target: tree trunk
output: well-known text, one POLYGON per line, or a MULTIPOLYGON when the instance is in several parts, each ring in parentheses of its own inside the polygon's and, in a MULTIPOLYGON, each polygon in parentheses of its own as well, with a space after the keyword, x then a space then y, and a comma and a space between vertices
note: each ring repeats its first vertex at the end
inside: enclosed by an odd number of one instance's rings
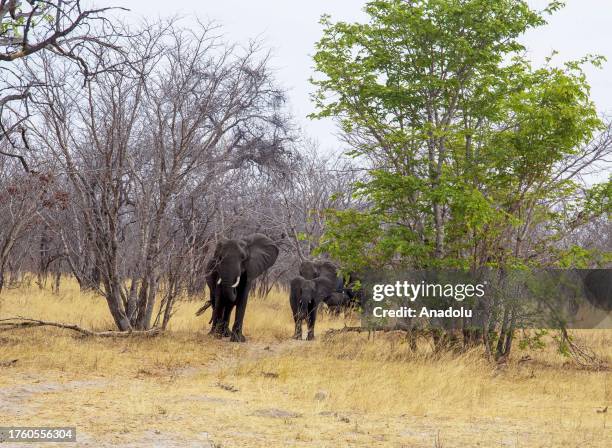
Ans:
POLYGON ((155 305, 158 286, 158 278, 151 278, 151 284, 149 288, 147 301, 144 318, 142 324, 142 329, 146 330, 150 329, 153 312, 155 305))
POLYGON ((38 279, 38 285, 40 289, 43 289, 46 285, 48 274, 49 257, 50 247, 50 240, 48 236, 48 226, 45 224, 41 233, 39 247, 39 256, 38 279))
POLYGON ((131 281, 130 289, 127 302, 127 315, 131 322, 132 322, 136 313, 138 300, 138 282, 135 273, 131 281))
POLYGON ((510 325, 509 320, 509 308, 505 307, 503 318, 502 325, 497 343, 496 350, 495 359, 497 360, 501 358, 505 354, 505 350, 506 340, 510 325))
POLYGON ((109 309, 117 327, 121 331, 128 331, 133 329, 129 320, 124 311, 121 295, 119 282, 115 279, 107 281, 106 286, 106 294, 105 294, 109 309))
POLYGON ((55 278, 53 290, 54 294, 59 295, 61 278, 61 264, 55 275, 55 278))

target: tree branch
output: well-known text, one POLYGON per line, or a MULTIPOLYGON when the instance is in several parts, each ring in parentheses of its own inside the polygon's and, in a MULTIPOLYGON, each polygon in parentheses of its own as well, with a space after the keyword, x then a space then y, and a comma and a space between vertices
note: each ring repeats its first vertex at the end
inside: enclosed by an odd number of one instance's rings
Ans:
POLYGON ((17 317, 0 319, 0 332, 18 329, 30 328, 48 326, 75 331, 85 336, 92 337, 101 337, 120 338, 136 336, 151 337, 161 334, 162 330, 158 328, 142 331, 106 331, 98 332, 89 330, 73 324, 68 324, 21 317, 17 317))

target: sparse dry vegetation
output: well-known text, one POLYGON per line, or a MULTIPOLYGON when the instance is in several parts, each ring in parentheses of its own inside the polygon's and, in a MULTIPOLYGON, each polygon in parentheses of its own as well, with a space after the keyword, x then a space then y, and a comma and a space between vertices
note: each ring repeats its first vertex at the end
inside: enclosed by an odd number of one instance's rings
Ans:
MULTIPOLYGON (((245 324, 246 344, 233 344, 207 336, 209 312, 197 319, 193 314, 202 302, 181 302, 167 332, 158 337, 109 340, 82 336, 75 332, 52 328, 26 329, 0 333, 0 405, 3 425, 77 425, 80 446, 267 446, 355 446, 456 447, 473 446, 546 447, 553 446, 608 447, 612 442, 609 412, 600 412, 612 402, 612 374, 608 371, 582 371, 572 361, 559 355, 551 343, 543 350, 517 351, 507 363, 493 364, 485 360, 480 349, 460 354, 434 354, 425 339, 414 354, 400 333, 378 334, 368 340, 367 334, 343 334, 327 339, 322 336, 327 329, 355 323, 354 318, 331 317, 321 312, 315 343, 290 340, 293 326, 286 292, 276 291, 265 299, 252 297, 245 324)), ((76 282, 66 280, 59 296, 36 287, 7 290, 0 306, 0 317, 19 315, 70 322, 99 331, 114 328, 102 297, 80 293, 76 282)), ((609 363, 612 358, 610 331, 586 330, 576 334, 609 363)))

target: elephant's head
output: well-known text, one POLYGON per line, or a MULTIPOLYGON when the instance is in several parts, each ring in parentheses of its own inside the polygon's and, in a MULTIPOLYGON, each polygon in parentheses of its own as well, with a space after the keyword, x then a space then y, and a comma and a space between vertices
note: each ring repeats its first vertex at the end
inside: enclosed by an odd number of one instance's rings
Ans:
POLYGON ((337 269, 334 264, 328 261, 319 261, 315 262, 309 261, 303 261, 300 265, 299 271, 300 275, 306 279, 314 279, 319 277, 323 277, 327 278, 335 283, 337 276, 337 269))
POLYGON ((335 288, 335 286, 338 281, 337 269, 335 265, 328 261, 322 261, 314 264, 318 273, 318 278, 325 278, 332 282, 335 288))
POLYGON ((215 265, 214 269, 217 274, 216 283, 221 289, 223 297, 232 301, 236 301, 236 290, 241 283, 253 280, 274 264, 278 255, 278 248, 269 238, 261 234, 253 234, 241 240, 223 239, 217 244, 214 255, 215 265))
POLYGON ((299 273, 304 279, 311 280, 319 276, 319 273, 316 266, 314 262, 310 261, 303 261, 300 266, 299 273))
POLYGON ((236 300, 236 289, 239 284, 244 271, 244 264, 247 258, 247 251, 246 244, 240 240, 223 239, 219 241, 215 249, 214 259, 216 264, 215 269, 217 276, 216 284, 221 288, 223 296, 232 301, 236 300))

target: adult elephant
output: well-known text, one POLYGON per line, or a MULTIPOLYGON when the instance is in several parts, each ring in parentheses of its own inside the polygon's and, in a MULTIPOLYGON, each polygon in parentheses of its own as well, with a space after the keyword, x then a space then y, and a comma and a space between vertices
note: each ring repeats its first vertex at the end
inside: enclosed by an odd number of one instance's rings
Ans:
POLYGON ((213 309, 211 333, 219 337, 229 335, 232 342, 244 342, 245 338, 242 333, 243 323, 249 292, 254 281, 258 277, 275 263, 279 252, 278 248, 273 241, 263 234, 255 233, 241 239, 223 239, 219 241, 215 249, 214 254, 207 267, 207 284, 211 293, 211 301, 213 309), (234 323, 230 334, 229 330, 229 321, 233 308, 236 307, 234 323))

